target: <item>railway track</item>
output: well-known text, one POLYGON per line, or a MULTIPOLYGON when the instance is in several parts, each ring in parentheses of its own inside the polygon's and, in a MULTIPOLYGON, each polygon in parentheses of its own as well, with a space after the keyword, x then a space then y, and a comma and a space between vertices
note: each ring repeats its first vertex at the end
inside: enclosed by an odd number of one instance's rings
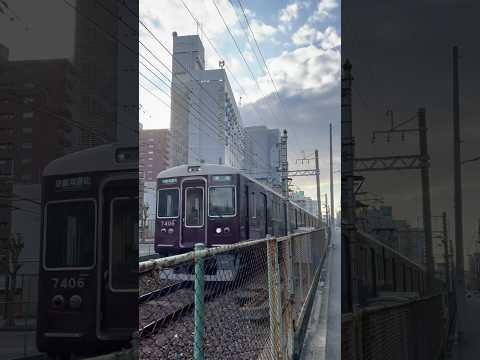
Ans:
MULTIPOLYGON (((140 338, 147 337, 155 333, 160 329, 165 327, 179 318, 189 313, 194 310, 194 297, 193 282, 187 280, 178 282, 150 292, 139 297, 139 306, 147 306, 152 303, 158 303, 162 314, 156 320, 145 322, 139 327, 139 334, 140 338), (163 299, 167 303, 175 302, 174 308, 164 312, 166 306, 161 304, 163 299), (179 294, 180 290, 188 291, 188 293, 179 294), (179 295, 173 301, 173 294, 179 295), (181 301, 187 297, 190 301, 181 301)), ((218 283, 209 283, 205 285, 204 302, 206 303, 239 287, 240 285, 238 282, 234 281, 224 286, 219 290, 218 283)), ((155 307, 152 312, 156 311, 155 307)))
POLYGON ((190 287, 193 285, 191 281, 180 281, 173 284, 171 284, 160 289, 154 290, 152 291, 139 296, 139 305, 141 305, 146 302, 149 301, 154 300, 160 297, 163 297, 170 294, 175 292, 178 290, 190 287))

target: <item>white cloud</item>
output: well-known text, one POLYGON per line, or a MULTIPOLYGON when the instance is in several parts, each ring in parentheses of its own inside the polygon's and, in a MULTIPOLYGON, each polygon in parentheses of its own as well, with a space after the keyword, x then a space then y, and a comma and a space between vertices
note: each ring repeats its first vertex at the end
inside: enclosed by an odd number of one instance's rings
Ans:
POLYGON ((297 18, 299 13, 300 8, 300 4, 298 3, 294 3, 287 5, 285 8, 280 10, 279 20, 283 23, 289 23, 297 18))
POLYGON ((323 92, 335 86, 339 80, 340 68, 340 51, 331 49, 326 50, 312 45, 296 49, 291 52, 285 52, 281 55, 268 61, 269 68, 278 86, 293 94, 305 90, 313 90, 317 92, 323 92))
POLYGON ((335 48, 340 46, 341 44, 341 38, 340 36, 337 32, 335 28, 330 26, 324 31, 322 40, 321 44, 322 48, 327 49, 335 48))
POLYGON ((319 22, 329 17, 331 17, 331 12, 338 7, 338 3, 337 0, 319 0, 317 7, 315 11, 311 17, 309 18, 309 22, 319 22))
MULTIPOLYGON (((323 93, 333 88, 340 80, 340 50, 331 48, 327 49, 314 45, 301 47, 291 51, 283 51, 281 55, 267 60, 268 67, 279 92, 283 92, 288 96, 294 95, 306 91, 310 91, 316 93, 323 93)), ((257 80, 262 90, 261 93, 253 81, 245 81, 244 87, 249 96, 245 104, 255 102, 264 97, 271 95, 275 91, 268 76, 263 76, 257 80)))
POLYGON ((319 40, 318 36, 321 32, 318 31, 314 28, 308 24, 305 24, 297 30, 292 36, 292 40, 295 45, 299 46, 311 44, 319 40))
POLYGON ((271 40, 273 36, 277 33, 277 29, 256 19, 251 19, 253 20, 249 20, 252 30, 258 43, 262 42, 266 40, 271 40))
POLYGON ((335 28, 331 26, 327 27, 324 32, 318 30, 308 24, 305 24, 295 32, 292 36, 292 40, 295 45, 300 46, 308 45, 313 44, 319 44, 324 49, 332 49, 340 46, 341 40, 335 28))

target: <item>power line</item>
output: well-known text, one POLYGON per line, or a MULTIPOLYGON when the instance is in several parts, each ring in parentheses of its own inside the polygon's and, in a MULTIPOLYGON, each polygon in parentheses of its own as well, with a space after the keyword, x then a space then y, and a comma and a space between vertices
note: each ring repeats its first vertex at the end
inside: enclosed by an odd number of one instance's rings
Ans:
MULTIPOLYGON (((194 80, 195 78, 188 68, 187 68, 180 62, 176 58, 173 53, 169 51, 169 50, 156 36, 143 22, 137 14, 125 4, 122 3, 123 6, 128 9, 131 14, 136 18, 138 18, 139 23, 143 26, 156 41, 167 51, 174 61, 182 67, 186 71, 191 75, 194 80)), ((170 72, 174 78, 176 76, 173 73, 147 46, 140 42, 142 46, 146 48, 157 60, 161 62, 164 67, 170 72)), ((199 83, 200 88, 216 103, 217 99, 213 98, 207 90, 199 83)), ((243 134, 247 137, 250 137, 251 142, 256 142, 248 134, 244 129, 240 129, 246 132, 243 134)), ((242 149, 239 149, 237 144, 237 151, 240 150, 240 153, 242 153, 242 149)), ((192 90, 189 90, 192 95, 195 96, 192 90)), ((128 26, 122 19, 119 20, 128 26)), ((180 80, 181 83, 188 89, 184 83, 180 80)), ((201 102, 201 98, 197 96, 197 97, 201 102)), ((148 60, 146 61, 152 65, 148 60)), ((207 105, 207 108, 211 109, 207 105)))

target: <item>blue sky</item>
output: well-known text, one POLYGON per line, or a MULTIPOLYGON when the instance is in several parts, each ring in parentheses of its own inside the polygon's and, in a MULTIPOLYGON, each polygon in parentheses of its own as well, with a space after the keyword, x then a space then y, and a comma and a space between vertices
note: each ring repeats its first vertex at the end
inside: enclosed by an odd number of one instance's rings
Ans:
MULTIPOLYGON (((206 38, 210 39, 226 64, 227 72, 238 105, 242 96, 240 111, 245 125, 265 125, 272 128, 286 128, 289 132, 289 159, 291 168, 301 168, 294 160, 302 155, 302 151, 310 155, 317 148, 320 154, 322 193, 328 192, 328 124, 332 121, 334 128, 335 169, 340 169, 340 4, 338 0, 302 1, 268 1, 240 0, 277 88, 280 102, 246 25, 243 13, 237 0, 183 0, 200 24, 199 28, 180 0, 140 0, 141 18, 162 44, 172 51, 172 32, 177 31, 178 35, 199 34, 206 49, 206 68, 218 68, 219 57, 206 38), (215 6, 214 2, 218 7, 258 83, 253 80, 249 70, 243 61, 215 6), (244 29, 250 38, 248 42, 244 29)), ((140 87, 140 101, 143 107, 139 115, 145 128, 169 128, 170 114, 168 81, 165 85, 140 65, 140 71, 156 82, 157 88, 141 77, 140 83, 154 93, 155 97, 140 87)), ((149 61, 156 62, 165 76, 171 78, 170 73, 159 61, 171 68, 172 59, 168 52, 141 27, 141 40, 154 54, 155 58, 141 46, 141 52, 149 61)), ((314 178, 295 178, 294 183, 312 197, 316 197, 314 178)), ((337 172, 335 177, 337 208, 340 200, 340 180, 337 172)))

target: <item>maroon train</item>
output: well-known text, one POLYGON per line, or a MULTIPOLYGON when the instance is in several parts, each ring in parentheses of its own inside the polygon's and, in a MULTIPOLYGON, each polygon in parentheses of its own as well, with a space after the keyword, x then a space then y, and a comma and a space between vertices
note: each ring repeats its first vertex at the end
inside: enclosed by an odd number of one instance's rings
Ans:
POLYGON ((37 334, 37 344, 39 351, 67 357, 71 354, 96 354, 128 346, 138 328, 138 311, 123 311, 136 308, 138 300, 138 147, 109 144, 77 152, 55 160, 44 169, 42 184, 42 219, 41 258, 39 272, 37 334))
MULTIPOLYGON (((244 240, 265 238, 267 234, 277 236, 286 234, 286 207, 282 195, 235 169, 227 166, 210 164, 204 164, 195 166, 183 165, 164 170, 157 177, 157 205, 155 235, 155 251, 163 257, 191 251, 196 243, 204 243, 207 247, 236 243, 244 240)), ((320 227, 320 222, 317 217, 290 201, 288 207, 291 231, 304 227, 320 227)))

